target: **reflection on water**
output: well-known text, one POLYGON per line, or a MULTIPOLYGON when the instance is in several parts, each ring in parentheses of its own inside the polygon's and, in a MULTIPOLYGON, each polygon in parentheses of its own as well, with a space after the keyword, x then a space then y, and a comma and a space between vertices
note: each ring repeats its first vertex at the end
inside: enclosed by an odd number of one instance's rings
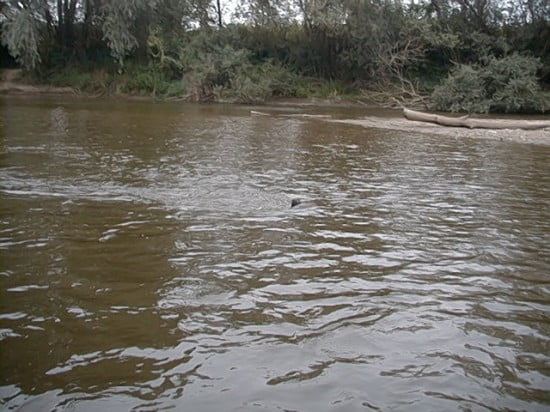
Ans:
MULTIPOLYGON (((247 107, 16 99, 1 100, 0 215, 0 396, 2 408, 30 410, 158 410, 162 409, 191 410, 542 410, 550 406, 550 148, 545 147, 416 135, 292 118, 251 117, 247 107), (302 206, 289 209, 293 197, 309 200, 302 206)), ((339 109, 338 116, 347 117, 366 114, 339 109)))

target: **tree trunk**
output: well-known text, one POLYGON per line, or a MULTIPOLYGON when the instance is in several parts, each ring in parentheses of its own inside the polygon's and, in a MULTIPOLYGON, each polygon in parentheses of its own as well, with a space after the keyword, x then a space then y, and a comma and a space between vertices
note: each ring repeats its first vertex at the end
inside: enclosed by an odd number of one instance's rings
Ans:
POLYGON ((216 0, 216 4, 217 10, 216 8, 218 20, 218 26, 221 28, 223 26, 222 17, 222 11, 221 7, 220 0, 216 0))
POLYGON ((61 0, 57 0, 57 10, 58 24, 58 28, 59 44, 63 47, 65 43, 65 36, 66 38, 64 19, 63 20, 64 15, 63 8, 63 1, 61 0))
POLYGON ((540 120, 518 120, 496 119, 477 119, 466 116, 460 117, 451 117, 415 111, 404 108, 403 113, 406 119, 410 120, 434 123, 439 125, 453 127, 481 128, 488 129, 516 129, 533 130, 537 129, 550 128, 550 121, 540 120))
POLYGON ((53 18, 50 12, 47 0, 43 0, 43 5, 45 12, 46 25, 49 36, 53 32, 54 28, 53 22, 53 18))
POLYGON ((87 51, 88 50, 90 43, 91 26, 92 18, 92 13, 91 0, 84 0, 84 20, 82 38, 82 43, 87 51))

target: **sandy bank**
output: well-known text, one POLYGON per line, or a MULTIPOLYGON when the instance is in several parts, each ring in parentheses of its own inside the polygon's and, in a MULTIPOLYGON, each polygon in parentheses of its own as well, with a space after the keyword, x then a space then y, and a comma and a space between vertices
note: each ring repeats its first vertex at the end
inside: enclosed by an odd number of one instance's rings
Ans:
POLYGON ((499 130, 481 129, 470 129, 462 127, 447 127, 429 123, 408 120, 403 117, 390 118, 384 117, 367 117, 359 119, 355 119, 327 120, 336 123, 352 124, 368 128, 374 128, 395 130, 413 133, 439 135, 457 138, 467 138, 486 139, 524 143, 550 146, 550 128, 535 130, 503 129, 499 130))

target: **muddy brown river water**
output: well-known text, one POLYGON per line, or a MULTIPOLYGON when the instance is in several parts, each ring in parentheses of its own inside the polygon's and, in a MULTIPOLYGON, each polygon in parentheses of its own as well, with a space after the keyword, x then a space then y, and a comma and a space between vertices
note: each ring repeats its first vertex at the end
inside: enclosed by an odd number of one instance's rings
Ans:
MULTIPOLYGON (((155 411, 341 411, 550 410, 550 146, 417 134, 290 117, 249 116, 251 107, 42 98, 2 97, 0 109, 0 409, 34 411, 155 411), (305 200, 299 207, 289 208, 293 197, 305 200)), ((346 118, 394 113, 342 108, 308 108, 306 112, 346 118)), ((285 108, 285 113, 305 110, 285 108)))

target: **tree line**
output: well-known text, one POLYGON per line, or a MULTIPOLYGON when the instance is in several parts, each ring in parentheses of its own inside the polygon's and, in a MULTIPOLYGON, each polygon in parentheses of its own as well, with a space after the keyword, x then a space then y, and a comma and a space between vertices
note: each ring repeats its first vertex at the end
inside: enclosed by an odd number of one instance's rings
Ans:
POLYGON ((396 0, 241 0, 237 3, 224 0, 1 0, 0 5, 0 24, 3 48, 28 72, 48 82, 74 81, 83 89, 119 87, 122 91, 152 93, 159 96, 182 96, 191 100, 209 100, 260 101, 270 97, 309 95, 316 92, 368 91, 370 97, 388 100, 392 98, 427 103, 444 110, 471 111, 543 111, 549 108, 543 91, 550 83, 550 6, 547 0, 414 0, 407 2, 396 0), (74 76, 67 76, 67 70, 72 70, 74 76))

